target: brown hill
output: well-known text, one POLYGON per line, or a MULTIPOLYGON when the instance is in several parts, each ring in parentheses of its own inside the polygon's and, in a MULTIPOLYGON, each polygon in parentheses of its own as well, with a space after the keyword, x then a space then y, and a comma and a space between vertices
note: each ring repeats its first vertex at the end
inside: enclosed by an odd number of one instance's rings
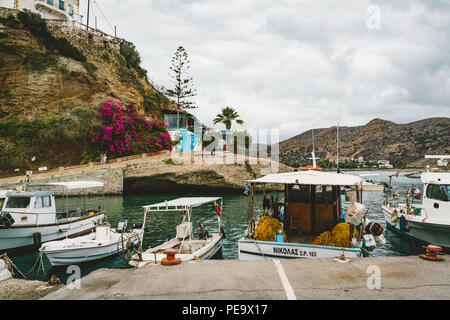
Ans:
MULTIPOLYGON (((404 165, 421 164, 425 154, 450 154, 450 118, 430 118, 406 124, 397 124, 393 122, 375 118, 365 125, 353 127, 339 127, 339 153, 341 159, 356 159, 362 156, 365 161, 386 159, 395 165, 404 165)), ((311 129, 299 135, 295 136, 280 143, 280 159, 282 163, 291 164, 305 162, 311 162, 307 159, 311 156, 312 144, 311 129)), ((320 161, 327 159, 336 160, 336 138, 337 128, 334 126, 329 128, 314 129, 316 156, 320 157, 320 161)))

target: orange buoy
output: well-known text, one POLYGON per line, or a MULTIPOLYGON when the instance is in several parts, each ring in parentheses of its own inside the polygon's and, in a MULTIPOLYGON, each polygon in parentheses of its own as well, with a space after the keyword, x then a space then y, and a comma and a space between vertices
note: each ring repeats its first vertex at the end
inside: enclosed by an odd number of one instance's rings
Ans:
POLYGON ((179 253, 178 252, 177 250, 173 249, 168 249, 162 252, 168 257, 162 259, 161 262, 162 265, 168 265, 168 266, 172 265, 176 265, 181 263, 181 259, 177 258, 175 258, 175 254, 179 253))
POLYGON ((419 257, 425 260, 434 261, 442 261, 444 260, 442 256, 438 255, 440 254, 438 253, 442 251, 442 247, 437 246, 429 244, 426 248, 426 254, 419 254, 419 257))

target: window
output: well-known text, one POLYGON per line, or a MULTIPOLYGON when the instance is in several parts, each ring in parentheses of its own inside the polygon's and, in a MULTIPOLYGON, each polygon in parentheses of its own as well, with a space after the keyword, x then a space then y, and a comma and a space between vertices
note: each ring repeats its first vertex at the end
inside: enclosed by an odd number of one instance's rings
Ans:
POLYGON ((443 185, 431 184, 427 186, 426 194, 427 198, 437 200, 444 201, 448 201, 448 194, 449 186, 447 185, 443 185))
POLYGON ((35 208, 41 208, 50 207, 51 205, 51 203, 50 196, 40 196, 42 197, 37 197, 36 200, 35 204, 35 208))
POLYGON ((28 208, 30 203, 30 197, 10 197, 12 198, 8 198, 5 209, 22 208, 28 208))
MULTIPOLYGON (((177 115, 167 115, 166 113, 165 117, 165 121, 167 126, 171 129, 177 129, 177 115)), ((180 115, 179 118, 179 128, 187 128, 186 120, 186 116, 182 115, 180 115)))
POLYGON ((450 185, 442 185, 442 187, 447 196, 447 201, 449 201, 450 197, 450 185))
POLYGON ((52 7, 53 5, 53 0, 47 0, 47 4, 51 5, 52 7))
POLYGON ((61 10, 65 10, 65 6, 63 5, 65 5, 64 1, 60 0, 59 1, 59 9, 61 10))
POLYGON ((68 10, 69 14, 72 15, 74 14, 74 7, 70 4, 69 3, 68 10))

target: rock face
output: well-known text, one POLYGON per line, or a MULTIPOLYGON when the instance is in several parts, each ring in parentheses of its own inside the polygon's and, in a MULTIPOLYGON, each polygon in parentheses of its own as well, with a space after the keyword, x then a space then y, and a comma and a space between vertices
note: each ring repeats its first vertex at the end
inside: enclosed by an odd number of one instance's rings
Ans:
MULTIPOLYGON (((430 118, 406 124, 398 124, 380 119, 374 119, 365 125, 354 127, 339 127, 339 149, 340 157, 352 158, 356 159, 361 156, 366 160, 390 160, 391 163, 403 165, 411 164, 421 164, 425 154, 450 154, 450 118, 430 118)), ((301 134, 280 143, 280 158, 283 163, 289 164, 300 160, 307 160, 310 156, 312 148, 311 129, 301 134)), ((336 159, 336 127, 314 129, 316 154, 322 161, 328 158, 332 160, 336 159)))
MULTIPOLYGON (((80 47, 90 63, 94 64, 97 68, 92 77, 81 62, 57 55, 55 63, 40 71, 31 70, 27 64, 26 60, 31 50, 39 50, 45 53, 45 49, 37 39, 26 30, 11 28, 0 24, 0 119, 15 114, 20 118, 24 118, 29 120, 47 118, 66 113, 73 107, 86 104, 96 108, 105 100, 112 99, 135 105, 139 111, 144 112, 144 101, 145 95, 156 93, 156 89, 147 81, 146 77, 141 77, 132 69, 127 68, 121 61, 117 41, 105 38, 103 46, 97 42, 90 43, 89 33, 85 30, 79 29, 64 29, 54 25, 50 28, 57 37, 64 37, 77 47, 80 47)), ((154 110, 156 115, 160 115, 160 110, 154 110)))

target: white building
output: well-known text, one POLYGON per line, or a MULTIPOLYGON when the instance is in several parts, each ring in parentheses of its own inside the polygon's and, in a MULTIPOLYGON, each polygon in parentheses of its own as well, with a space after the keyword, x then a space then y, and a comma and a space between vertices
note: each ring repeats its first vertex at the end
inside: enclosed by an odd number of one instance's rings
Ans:
POLYGON ((81 23, 82 21, 82 16, 79 11, 79 0, 0 0, 0 7, 18 10, 22 10, 27 9, 33 12, 38 13, 45 19, 56 19, 60 20, 73 21, 81 23))
POLYGON ((392 166, 394 165, 390 164, 389 160, 378 160, 377 162, 379 166, 379 168, 385 168, 390 169, 394 167, 392 166))

